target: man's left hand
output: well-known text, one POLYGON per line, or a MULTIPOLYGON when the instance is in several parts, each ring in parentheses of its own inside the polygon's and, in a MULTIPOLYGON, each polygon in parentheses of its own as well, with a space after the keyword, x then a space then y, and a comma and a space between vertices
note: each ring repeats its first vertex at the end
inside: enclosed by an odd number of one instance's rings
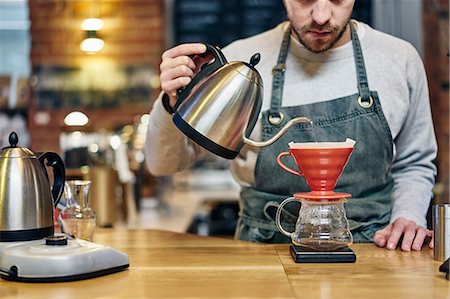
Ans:
POLYGON ((417 251, 421 250, 422 246, 427 238, 432 238, 428 244, 429 248, 433 248, 433 232, 423 227, 418 225, 413 221, 408 220, 402 217, 398 217, 395 221, 384 228, 376 232, 373 240, 376 245, 380 247, 386 247, 387 249, 394 250, 401 240, 401 249, 404 251, 409 251, 413 250, 417 251))

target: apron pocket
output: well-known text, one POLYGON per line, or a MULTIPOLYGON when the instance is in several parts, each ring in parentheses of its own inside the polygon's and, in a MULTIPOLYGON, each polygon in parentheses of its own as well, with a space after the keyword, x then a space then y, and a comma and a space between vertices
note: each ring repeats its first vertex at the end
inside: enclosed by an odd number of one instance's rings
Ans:
POLYGON ((252 241, 263 243, 267 243, 274 237, 275 233, 274 231, 263 229, 256 227, 249 227, 249 232, 252 239, 252 241))
MULTIPOLYGON (((273 242, 274 238, 280 239, 284 239, 284 236, 279 233, 277 228, 275 224, 271 221, 256 219, 251 217, 245 216, 241 216, 238 224, 236 238, 242 240, 256 242, 265 243, 269 243, 273 242)), ((295 225, 291 224, 283 223, 287 229, 293 229, 295 225)), ((286 240, 288 240, 286 236, 286 240)))
POLYGON ((354 243, 373 243, 373 238, 375 234, 376 231, 372 228, 374 227, 369 227, 364 230, 363 230, 352 232, 353 238, 354 243))

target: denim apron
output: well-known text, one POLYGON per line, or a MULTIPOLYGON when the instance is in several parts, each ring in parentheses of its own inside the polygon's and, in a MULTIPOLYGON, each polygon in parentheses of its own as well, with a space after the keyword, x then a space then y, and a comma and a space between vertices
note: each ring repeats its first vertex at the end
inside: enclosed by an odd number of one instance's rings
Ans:
MULTIPOLYGON (((285 33, 278 59, 278 63, 273 69, 272 95, 270 109, 262 113, 262 139, 267 140, 277 133, 289 119, 300 116, 308 117, 313 121, 313 125, 302 123, 296 125, 289 130, 274 144, 260 149, 255 168, 255 186, 242 188, 240 202, 240 215, 236 232, 236 239, 267 243, 287 243, 291 240, 280 233, 277 228, 274 219, 277 207, 281 201, 297 192, 306 192, 310 191, 303 177, 291 174, 281 168, 276 161, 277 154, 288 150, 289 141, 301 142, 322 141, 345 141, 346 137, 356 140, 355 148, 336 186, 335 191, 350 193, 352 196, 345 205, 346 213, 355 243, 372 242, 375 232, 388 224, 390 219, 393 178, 391 172, 391 164, 393 157, 393 142, 390 130, 382 110, 377 92, 369 89, 362 50, 356 30, 350 21, 351 34, 357 77, 358 93, 322 102, 288 107, 281 107, 286 57, 288 53, 291 27, 285 33)), ((294 231, 300 204, 290 203, 283 212, 283 227, 289 231, 294 231)), ((292 159, 284 159, 285 164, 293 169, 298 169, 292 159)))

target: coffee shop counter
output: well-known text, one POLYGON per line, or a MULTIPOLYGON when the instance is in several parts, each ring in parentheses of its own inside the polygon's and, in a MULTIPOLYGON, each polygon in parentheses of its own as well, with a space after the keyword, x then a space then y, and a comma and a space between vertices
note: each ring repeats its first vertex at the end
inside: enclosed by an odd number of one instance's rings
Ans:
POLYGON ((101 277, 80 281, 60 283, 19 283, 0 280, 0 298, 175 298, 366 298, 395 299, 410 298, 425 298, 446 299, 450 298, 450 284, 438 270, 440 263, 433 260, 431 250, 427 249, 417 252, 388 251, 369 244, 351 245, 357 256, 356 264, 295 264, 289 254, 288 245, 262 245, 232 240, 155 230, 139 230, 103 229, 96 232, 94 242, 111 246, 128 254, 130 259, 130 268, 121 272, 101 277))

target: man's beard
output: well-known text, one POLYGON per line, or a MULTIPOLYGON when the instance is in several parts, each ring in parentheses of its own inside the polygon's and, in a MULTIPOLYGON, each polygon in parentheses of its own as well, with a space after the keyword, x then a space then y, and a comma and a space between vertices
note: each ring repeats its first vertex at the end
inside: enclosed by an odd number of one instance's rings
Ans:
POLYGON ((337 32, 339 29, 339 27, 333 26, 328 23, 324 25, 320 25, 313 23, 309 26, 304 26, 298 30, 293 27, 294 31, 298 38, 300 43, 307 49, 312 52, 317 53, 321 53, 326 51, 332 48, 338 42, 345 32, 350 19, 349 19, 334 38, 327 42, 323 42, 319 38, 312 42, 309 42, 305 39, 304 39, 300 33, 304 33, 305 34, 309 31, 316 31, 337 32))

